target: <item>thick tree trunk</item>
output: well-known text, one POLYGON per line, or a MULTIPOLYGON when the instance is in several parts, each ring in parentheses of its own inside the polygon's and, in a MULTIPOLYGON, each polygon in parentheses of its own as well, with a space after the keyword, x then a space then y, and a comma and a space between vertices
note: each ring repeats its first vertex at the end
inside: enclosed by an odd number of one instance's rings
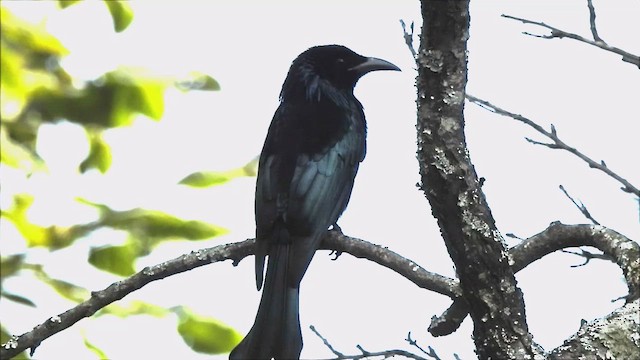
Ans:
MULTIPOLYGON (((640 265, 638 247, 634 244, 611 241, 618 246, 604 253, 625 253, 625 256, 614 256, 626 276, 629 288, 626 305, 606 317, 583 325, 579 331, 561 346, 546 355, 533 341, 527 326, 523 296, 514 279, 514 260, 509 257, 502 238, 495 224, 472 163, 465 142, 463 113, 467 75, 466 43, 469 36, 469 1, 456 1, 422 0, 423 25, 418 55, 417 102, 418 161, 420 165, 421 187, 430 203, 449 253, 455 264, 463 295, 456 301, 460 322, 468 309, 474 323, 474 339, 479 359, 559 359, 574 358, 597 359, 632 359, 640 354, 640 327, 637 274, 640 265)), ((594 239, 598 239, 597 232, 591 232, 594 239)))
POLYGON ((491 359, 532 358, 539 353, 528 331, 522 294, 517 285, 502 238, 496 227, 467 150, 464 133, 464 120, 463 113, 467 75, 467 40, 469 36, 469 1, 426 1, 422 2, 423 27, 418 55, 418 118, 417 122, 418 138, 418 155, 423 190, 430 203, 449 253, 455 264, 463 295, 474 323, 473 335, 479 359, 491 359))

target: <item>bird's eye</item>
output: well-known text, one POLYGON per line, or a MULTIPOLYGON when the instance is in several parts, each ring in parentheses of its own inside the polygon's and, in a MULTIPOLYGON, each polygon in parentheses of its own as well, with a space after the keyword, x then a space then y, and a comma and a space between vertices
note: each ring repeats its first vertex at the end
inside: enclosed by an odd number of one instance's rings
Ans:
POLYGON ((344 59, 340 58, 339 58, 335 61, 339 64, 341 64, 345 62, 344 59))

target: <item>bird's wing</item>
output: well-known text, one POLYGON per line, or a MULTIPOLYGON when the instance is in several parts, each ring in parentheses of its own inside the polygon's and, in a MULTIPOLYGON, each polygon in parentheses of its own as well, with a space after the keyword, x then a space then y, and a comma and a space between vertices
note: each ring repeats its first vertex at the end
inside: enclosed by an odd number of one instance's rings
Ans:
POLYGON ((322 236, 330 225, 334 224, 345 209, 350 197, 360 160, 356 150, 360 141, 354 132, 349 132, 325 153, 311 156, 302 155, 298 159, 298 164, 294 173, 289 201, 289 221, 294 224, 294 229, 299 227, 310 232, 293 237, 293 252, 294 256, 290 258, 290 280, 292 284, 298 284, 302 278, 318 246, 322 236))
POLYGON ((270 244, 276 241, 283 241, 281 232, 285 231, 293 245, 289 268, 290 281, 296 288, 319 244, 320 237, 338 218, 344 210, 349 200, 356 172, 365 152, 365 140, 364 117, 358 102, 351 111, 341 112, 339 122, 345 125, 334 128, 342 130, 321 139, 310 148, 308 143, 316 141, 322 132, 312 121, 331 121, 335 126, 336 119, 317 119, 317 114, 297 113, 276 114, 268 135, 261 159, 256 192, 256 213, 258 248, 262 247, 262 261, 256 263, 256 276, 260 285, 264 258, 270 244), (299 122, 305 122, 303 128, 310 129, 320 134, 301 134, 299 123, 297 128, 276 122, 294 119, 299 122), (286 152, 273 151, 284 143, 289 147, 286 152), (280 220, 285 229, 275 230, 280 220), (295 145, 298 140, 308 142, 295 145), (290 128, 298 129, 289 133, 290 128))

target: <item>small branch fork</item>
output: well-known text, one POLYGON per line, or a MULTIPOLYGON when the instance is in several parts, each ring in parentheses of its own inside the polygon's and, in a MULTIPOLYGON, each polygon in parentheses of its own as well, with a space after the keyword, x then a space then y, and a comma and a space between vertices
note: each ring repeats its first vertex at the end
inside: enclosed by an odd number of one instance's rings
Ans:
POLYGON ((563 249, 561 252, 575 255, 586 258, 585 259, 583 263, 575 265, 571 265, 570 267, 574 268, 583 266, 587 265, 590 261, 592 259, 598 259, 610 261, 613 261, 613 259, 605 254, 601 254, 593 253, 589 251, 580 248, 580 252, 575 252, 563 249))
POLYGON ((596 18, 596 14, 595 9, 593 5, 592 0, 587 0, 587 3, 590 15, 590 27, 592 34, 593 37, 596 42, 600 42, 605 43, 604 40, 602 40, 598 34, 596 24, 595 22, 596 18))
POLYGON ((487 101, 476 97, 470 94, 465 95, 469 101, 483 108, 499 115, 505 116, 521 122, 531 127, 540 133, 552 140, 552 143, 545 143, 526 138, 530 143, 537 145, 545 146, 551 149, 559 149, 567 151, 573 154, 587 163, 592 168, 599 170, 603 172, 623 185, 621 189, 626 192, 631 193, 640 198, 640 190, 628 181, 620 176, 609 168, 604 161, 596 162, 575 148, 570 146, 561 140, 558 136, 556 129, 552 124, 549 132, 533 121, 519 114, 516 114, 503 109, 487 101))
MULTIPOLYGON (((566 225, 555 221, 545 230, 523 241, 517 245, 509 249, 509 254, 514 272, 522 270, 524 266, 553 252, 567 248, 586 246, 595 247, 604 254, 591 256, 614 261, 623 271, 629 291, 627 295, 619 298, 629 303, 640 298, 640 284, 637 279, 640 279, 640 244, 608 228, 595 225, 566 225)), ((433 336, 441 336, 450 334, 458 328, 467 314, 467 306, 462 299, 455 299, 452 305, 441 315, 432 319, 429 331, 433 336)))
POLYGON ((407 31, 407 27, 404 21, 401 18, 400 22, 403 32, 404 41, 412 54, 413 58, 417 61, 417 54, 415 49, 413 45, 414 29, 414 22, 412 22, 409 26, 410 32, 407 31))
POLYGON ((523 32, 523 34, 544 39, 563 38, 568 38, 576 40, 622 56, 622 61, 630 63, 640 68, 640 57, 619 48, 615 47, 609 45, 600 38, 597 32, 595 21, 596 17, 592 2, 589 0, 588 4, 590 12, 590 27, 594 40, 588 39, 579 35, 562 30, 544 23, 525 19, 509 15, 503 14, 501 16, 508 19, 519 21, 525 24, 530 24, 540 26, 550 30, 552 32, 548 35, 538 35, 527 32, 523 32))
POLYGON ((569 198, 582 214, 595 225, 601 225, 598 221, 593 218, 591 214, 587 208, 582 202, 578 203, 579 201, 580 200, 577 201, 567 192, 563 185, 558 186, 563 193, 564 193, 567 198, 569 198))
MULTIPOLYGON (((318 330, 311 324, 310 328, 323 342, 336 357, 325 360, 351 360, 368 359, 376 357, 380 357, 384 359, 397 356, 401 356, 409 359, 420 360, 430 360, 428 359, 404 350, 398 350, 398 349, 375 352, 366 351, 361 345, 356 345, 357 349, 362 353, 353 355, 346 355, 336 350, 324 336, 320 334, 318 330)), ((427 352, 420 348, 414 340, 412 340, 409 333, 407 340, 412 345, 416 347, 433 359, 440 360, 434 350, 429 346, 430 352, 427 352)))
MULTIPOLYGON (((557 131, 552 124, 549 132, 533 121, 519 114, 512 113, 484 100, 467 93, 465 96, 469 101, 485 109, 500 115, 512 118, 524 123, 552 140, 554 143, 543 143, 527 138, 525 139, 533 144, 545 146, 552 149, 560 149, 568 151, 575 155, 587 163, 592 168, 600 170, 623 185, 621 189, 626 192, 637 195, 640 204, 640 190, 628 181, 609 169, 604 161, 596 162, 576 149, 563 142, 557 135, 557 131)), ((407 32, 407 27, 404 21, 400 20, 402 26, 405 42, 414 59, 416 58, 416 51, 413 45, 413 22, 410 27, 411 32, 407 32)), ((597 35, 597 31, 595 27, 595 13, 589 0, 591 16, 591 28, 594 36, 601 40, 597 35)), ((595 224, 599 224, 590 215, 586 217, 595 224)), ((574 200, 574 204, 586 215, 581 206, 580 207, 574 200)), ((504 14, 503 17, 514 18, 504 14)), ((519 20, 530 21, 522 19, 513 18, 519 20)), ((563 190, 567 196, 569 195, 563 190)))

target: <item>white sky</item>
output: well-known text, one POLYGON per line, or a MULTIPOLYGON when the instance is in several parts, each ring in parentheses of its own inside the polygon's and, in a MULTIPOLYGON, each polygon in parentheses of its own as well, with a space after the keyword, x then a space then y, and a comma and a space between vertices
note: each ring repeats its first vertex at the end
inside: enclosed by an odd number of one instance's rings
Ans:
MULTIPOLYGON (((140 269, 195 249, 253 237, 253 179, 242 179, 224 186, 203 191, 174 185, 189 172, 240 166, 259 153, 288 67, 297 54, 315 44, 341 43, 364 55, 384 58, 403 68, 403 73, 375 73, 360 80, 355 93, 364 105, 369 126, 368 155, 360 170, 350 204, 340 223, 346 234, 386 246, 432 271, 452 277, 455 273, 426 200, 415 186, 419 176, 415 159, 415 71, 397 20, 420 22, 419 1, 281 2, 152 2, 135 1, 135 21, 123 34, 113 34, 111 20, 103 4, 83 3, 57 13, 53 2, 2 2, 16 13, 36 21, 49 14, 47 26, 73 52, 64 64, 75 76, 90 79, 123 64, 143 66, 159 73, 174 74, 197 70, 210 74, 220 82, 223 91, 187 94, 168 92, 165 117, 159 124, 141 118, 132 128, 111 131, 106 138, 114 147, 113 167, 107 175, 78 175, 66 165, 71 157, 80 161, 88 151, 82 135, 73 125, 44 128, 39 148, 52 168, 50 173, 27 180, 10 171, 3 171, 3 207, 14 192, 37 192, 39 200, 30 215, 41 224, 87 221, 86 209, 72 202, 73 196, 84 195, 118 208, 143 207, 159 209, 190 218, 206 220, 232 229, 231 234, 208 242, 166 244, 137 264, 140 269)), ((597 160, 602 160, 636 186, 640 183, 638 106, 640 71, 615 55, 569 40, 543 40, 522 35, 520 31, 547 32, 499 17, 503 13, 537 20, 590 38, 586 1, 472 1, 468 92, 504 108, 527 116, 544 126, 553 123, 564 140, 597 160)), ((581 223, 587 222, 558 188, 560 184, 586 204, 599 222, 637 240, 640 234, 638 203, 614 182, 568 154, 530 145, 523 136, 544 140, 531 129, 467 103, 466 130, 471 156, 479 175, 486 178, 484 189, 501 232, 527 237, 545 229, 550 222, 581 223)), ((423 346, 432 345, 443 359, 452 359, 454 351, 464 359, 474 359, 469 318, 455 335, 433 339, 426 331, 431 315, 438 315, 450 305, 448 298, 421 290, 393 272, 346 255, 332 263, 326 253, 318 253, 302 284, 301 312, 304 342, 303 358, 325 358, 333 356, 307 327, 312 323, 341 353, 357 353, 357 343, 369 351, 401 348, 412 350, 404 341, 408 331, 423 346)), ((581 320, 603 316, 622 304, 609 301, 626 293, 620 269, 611 264, 597 261, 575 270, 569 267, 582 259, 556 253, 522 271, 517 277, 525 296, 529 325, 536 341, 551 350, 578 329, 581 320)), ((143 299, 162 306, 186 305, 246 332, 252 324, 259 298, 253 283, 253 262, 245 260, 235 269, 229 263, 210 266, 155 283, 124 299, 143 299)), ((106 317, 83 322, 45 341, 36 352, 36 359, 92 358, 82 345, 81 333, 115 359, 160 357, 205 358, 191 352, 176 334, 174 319, 135 318, 125 320, 106 317)), ((37 250, 30 260, 45 263, 51 275, 101 290, 116 278, 89 267, 84 252, 91 246, 122 241, 122 234, 102 232, 77 247, 52 253, 37 250)), ((6 281, 6 290, 26 295, 38 303, 36 310, 2 301, 3 323, 17 334, 72 306, 36 280, 6 281)), ((595 1, 600 36, 612 45, 639 54, 640 44, 632 30, 640 14, 639 1, 595 1)), ((21 250, 24 245, 3 222, 3 254, 21 250)))

